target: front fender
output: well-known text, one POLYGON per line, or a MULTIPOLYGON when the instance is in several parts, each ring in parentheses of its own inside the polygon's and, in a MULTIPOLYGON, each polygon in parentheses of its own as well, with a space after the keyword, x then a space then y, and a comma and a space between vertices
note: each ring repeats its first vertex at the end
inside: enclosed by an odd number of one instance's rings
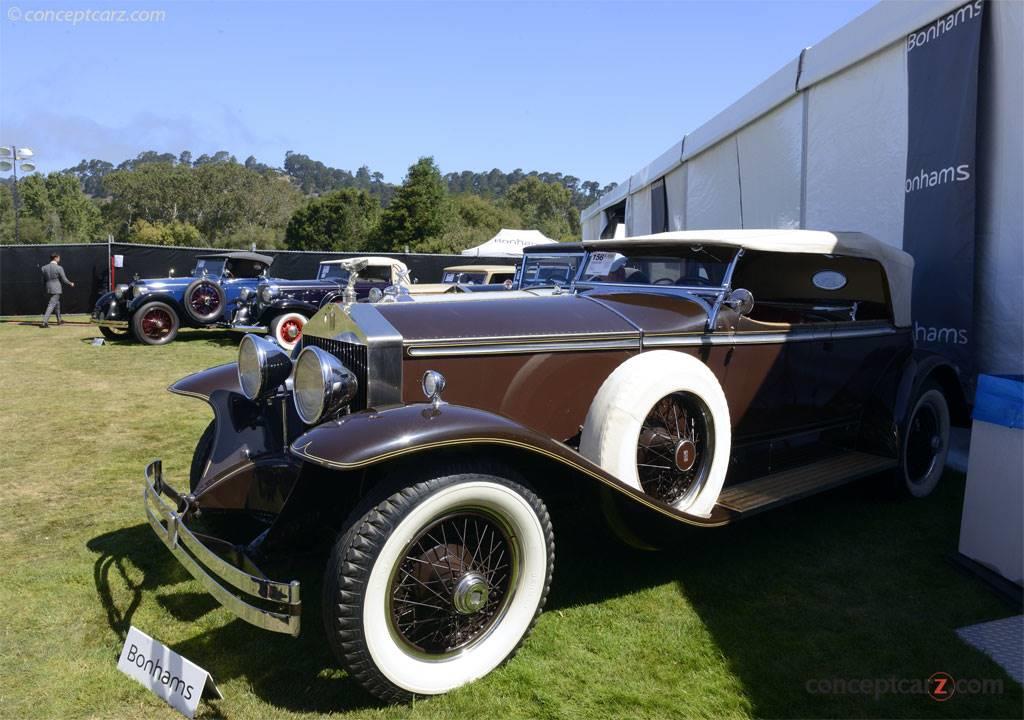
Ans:
POLYGON ((94 308, 94 314, 106 314, 110 305, 116 301, 116 293, 112 291, 108 291, 100 296, 96 302, 94 308))
POLYGON ((273 319, 280 315, 291 312, 301 313, 308 318, 313 316, 319 310, 318 305, 295 299, 282 299, 265 306, 261 307, 257 322, 268 326, 273 319))
POLYGON ((165 303, 171 306, 179 316, 179 320, 183 322, 189 321, 183 310, 180 301, 174 294, 164 291, 156 291, 143 294, 133 298, 127 305, 128 313, 132 314, 147 303, 156 301, 165 303))
POLYGON ((601 483, 644 505, 676 520, 698 526, 714 526, 726 524, 730 518, 724 509, 719 508, 707 519, 688 515, 650 497, 621 481, 571 448, 500 415, 469 407, 446 404, 435 407, 428 402, 384 410, 355 413, 315 427, 296 439, 290 446, 290 453, 301 460, 331 469, 347 471, 370 467, 413 454, 449 449, 503 446, 549 460, 581 476, 601 483))
POLYGON ((232 362, 192 374, 177 381, 168 387, 168 391, 177 394, 199 398, 209 403, 211 397, 216 390, 224 390, 235 394, 242 395, 242 391, 238 378, 238 362, 232 362))
POLYGON ((172 393, 203 399, 213 409, 215 426, 214 437, 207 462, 198 483, 192 493, 198 507, 206 509, 279 512, 297 481, 299 464, 287 451, 287 432, 290 427, 300 427, 288 396, 281 395, 262 403, 250 402, 240 391, 236 362, 214 367, 186 377, 172 384, 168 389, 172 393))

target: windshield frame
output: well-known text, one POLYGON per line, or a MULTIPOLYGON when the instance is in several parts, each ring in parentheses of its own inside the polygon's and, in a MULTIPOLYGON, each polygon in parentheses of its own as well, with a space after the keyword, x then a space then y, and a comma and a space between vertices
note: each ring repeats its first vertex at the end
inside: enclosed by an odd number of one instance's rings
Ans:
POLYGON ((699 285, 669 285, 649 283, 611 282, 583 280, 583 272, 590 260, 591 255, 596 252, 613 252, 629 256, 621 250, 629 250, 621 247, 618 249, 586 250, 584 259, 579 267, 572 287, 581 289, 600 288, 631 289, 643 288, 660 292, 673 291, 717 295, 729 289, 734 268, 742 252, 738 249, 725 247, 724 251, 733 253, 731 258, 725 262, 725 268, 720 284, 699 285))
POLYGON ((198 277, 203 277, 204 274, 209 277, 221 277, 227 264, 227 258, 197 258, 195 266, 192 271, 191 276, 195 278, 198 277), (217 269, 215 272, 210 268, 216 265, 217 269), (212 264, 211 267, 207 267, 206 264, 212 264))
POLYGON ((522 262, 517 265, 514 280, 514 287, 518 290, 528 290, 532 288, 553 287, 571 287, 579 276, 580 270, 586 262, 588 251, 582 250, 578 252, 562 252, 528 253, 523 255, 522 262), (566 258, 576 258, 578 262, 575 272, 564 283, 552 281, 533 281, 529 284, 524 284, 524 273, 530 258, 545 258, 555 260, 566 258))

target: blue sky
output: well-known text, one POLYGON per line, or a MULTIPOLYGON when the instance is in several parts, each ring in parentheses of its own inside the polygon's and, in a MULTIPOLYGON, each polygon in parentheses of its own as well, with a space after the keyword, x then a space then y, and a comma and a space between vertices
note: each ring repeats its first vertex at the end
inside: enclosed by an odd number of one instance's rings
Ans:
POLYGON ((270 165, 280 165, 287 150, 305 153, 332 166, 354 169, 365 163, 396 183, 419 156, 433 155, 443 171, 490 168, 559 171, 604 183, 623 179, 811 45, 869 8, 873 2, 474 3, 322 2, 290 3, 217 2, 74 3, 2 0, 0 23, 0 144, 30 145, 38 152, 40 170, 54 170, 94 157, 118 162, 145 149, 197 155, 226 148, 241 160, 251 154, 270 165), (163 22, 26 22, 26 15, 37 10, 164 10, 163 22))

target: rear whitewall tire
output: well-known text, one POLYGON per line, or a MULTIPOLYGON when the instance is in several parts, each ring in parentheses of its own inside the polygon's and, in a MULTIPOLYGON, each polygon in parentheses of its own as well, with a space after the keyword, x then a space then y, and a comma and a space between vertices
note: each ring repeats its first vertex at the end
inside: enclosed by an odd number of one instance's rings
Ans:
POLYGON ((929 496, 936 488, 944 472, 949 450, 951 420, 947 401, 940 387, 931 383, 926 383, 919 392, 907 417, 901 442, 900 463, 896 473, 897 484, 904 494, 915 499, 929 496), (922 423, 930 426, 923 433, 928 437, 920 438, 922 423), (931 437, 931 443, 926 442, 931 437))
POLYGON ((721 491, 728 467, 731 448, 731 430, 729 410, 721 385, 708 367, 695 357, 677 351, 657 350, 634 356, 618 367, 603 383, 594 399, 584 422, 580 444, 581 453, 623 482, 643 492, 637 470, 637 448, 641 429, 648 414, 663 398, 679 393, 694 395, 707 408, 712 427, 710 466, 703 478, 702 487, 691 497, 685 497, 675 505, 676 509, 700 517, 709 517, 721 491))
POLYGON ((404 702, 415 696, 440 695, 486 675, 513 655, 530 631, 545 602, 553 568, 554 543, 550 518, 544 505, 532 491, 505 476, 476 472, 461 472, 414 484, 392 494, 354 521, 335 547, 325 578, 325 622, 332 647, 344 668, 366 689, 386 702, 404 702), (506 526, 518 559, 518 569, 513 575, 497 615, 473 641, 448 653, 434 655, 415 650, 401 637, 391 614, 393 581, 414 540, 433 523, 459 511, 488 513, 506 526))

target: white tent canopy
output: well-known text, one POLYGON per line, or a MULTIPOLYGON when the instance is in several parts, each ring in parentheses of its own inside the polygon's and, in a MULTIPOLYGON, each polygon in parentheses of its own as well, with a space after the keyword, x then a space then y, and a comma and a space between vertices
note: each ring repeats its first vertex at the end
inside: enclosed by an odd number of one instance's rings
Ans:
POLYGON ((494 237, 479 246, 462 251, 461 255, 472 256, 521 256, 525 248, 533 245, 556 242, 537 230, 510 229, 502 228, 494 237))

